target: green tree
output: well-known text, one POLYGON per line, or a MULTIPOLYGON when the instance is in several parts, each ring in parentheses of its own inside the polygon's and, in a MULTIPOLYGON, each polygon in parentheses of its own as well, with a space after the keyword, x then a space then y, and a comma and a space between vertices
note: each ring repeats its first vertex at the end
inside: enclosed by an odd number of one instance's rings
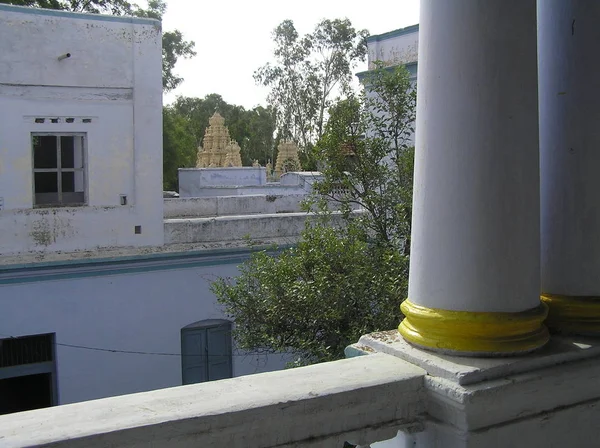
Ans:
POLYGON ((379 65, 364 77, 365 90, 358 96, 352 95, 332 108, 326 132, 315 148, 316 158, 321 161, 323 179, 313 185, 316 193, 309 202, 323 213, 328 210, 327 202, 335 202, 347 218, 354 207, 359 207, 367 211, 352 220, 352 225, 360 227, 376 244, 388 246, 408 255, 410 247, 410 240, 412 205, 412 191, 414 150, 411 141, 414 130, 416 103, 416 88, 411 82, 409 73, 403 66, 390 69, 379 65))
MULTIPOLYGON (((123 0, 0 0, 0 3, 49 9, 53 9, 87 13, 136 16, 161 20, 166 10, 166 4, 164 0, 148 0, 148 8, 144 9, 133 3, 123 0)), ((163 77, 163 90, 168 91, 177 87, 184 80, 173 72, 178 58, 189 58, 196 55, 193 41, 186 41, 179 30, 162 32, 162 47, 163 59, 162 63, 163 77)))
POLYGON ((163 187, 165 190, 178 191, 178 168, 189 167, 195 166, 196 158, 196 147, 194 138, 188 131, 188 123, 185 117, 179 114, 171 107, 163 107, 163 187))
POLYGON ((242 349, 294 353, 299 365, 342 358, 345 347, 366 333, 394 328, 400 320, 400 301, 407 295, 410 222, 411 218, 413 150, 410 139, 415 113, 416 90, 404 67, 393 70, 378 68, 365 78, 366 92, 352 96, 332 107, 324 133, 315 148, 315 157, 323 166, 323 179, 315 183, 315 192, 305 206, 316 211, 317 219, 309 222, 296 246, 278 253, 258 252, 242 265, 240 275, 235 278, 220 278, 211 285, 227 315, 235 321, 235 338, 242 349), (338 227, 332 219, 332 209, 341 210, 343 221, 338 227))
POLYGON ((357 31, 348 19, 322 20, 312 32, 300 38, 292 20, 285 20, 274 30, 273 37, 276 46, 274 52, 275 62, 264 65, 255 72, 255 81, 271 89, 267 100, 277 114, 277 131, 279 139, 291 139, 298 143, 301 149, 307 152, 322 135, 327 111, 338 88, 343 89, 351 83, 352 71, 357 62, 364 60, 366 53, 366 38, 368 34, 367 30, 357 31))

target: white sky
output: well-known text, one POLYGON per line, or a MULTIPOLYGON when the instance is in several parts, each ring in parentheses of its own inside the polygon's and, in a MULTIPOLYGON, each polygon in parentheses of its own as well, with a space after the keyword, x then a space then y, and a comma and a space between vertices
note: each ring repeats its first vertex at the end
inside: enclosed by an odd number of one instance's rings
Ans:
MULTIPOLYGON (((185 79, 182 85, 164 96, 165 104, 171 103, 177 96, 203 97, 211 93, 218 93, 229 103, 251 108, 259 104, 266 105, 267 89, 254 84, 253 74, 256 69, 272 59, 273 44, 271 34, 274 28, 285 19, 292 19, 300 35, 310 32, 321 19, 349 18, 356 29, 367 29, 372 34, 379 34, 418 23, 419 0, 379 0, 370 2, 354 0, 228 0, 167 0, 167 12, 163 19, 163 30, 179 29, 187 40, 195 40, 197 56, 191 59, 179 61, 174 72, 185 79)), ((357 67, 356 72, 366 70, 366 63, 357 67)))

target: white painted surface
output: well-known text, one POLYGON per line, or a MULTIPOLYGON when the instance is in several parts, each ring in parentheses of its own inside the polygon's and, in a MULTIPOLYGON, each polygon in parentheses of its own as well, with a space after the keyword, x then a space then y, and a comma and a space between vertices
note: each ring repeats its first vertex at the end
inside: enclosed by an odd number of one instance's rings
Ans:
POLYGON ((165 219, 164 224, 165 244, 175 244, 205 242, 217 242, 247 239, 262 239, 288 237, 294 240, 299 236, 304 229, 306 219, 311 215, 305 212, 298 213, 269 214, 234 216, 221 216, 209 218, 183 218, 165 219))
MULTIPOLYGON (((600 431, 597 422, 600 417, 600 359, 595 352, 589 352, 588 360, 564 363, 467 385, 436 376, 395 357, 378 353, 342 361, 314 365, 309 367, 208 383, 173 388, 4 416, 0 417, 0 442, 11 447, 38 446, 49 442, 58 447, 143 446, 150 445, 180 447, 205 446, 260 447, 324 447, 341 446, 344 441, 376 448, 412 448, 547 447, 596 447, 600 431), (395 440, 388 440, 399 431, 395 440)), ((430 362, 433 366, 438 360, 433 355, 430 362)))
POLYGON ((188 198, 164 199, 164 218, 187 217, 200 217, 257 214, 267 213, 268 214, 298 212, 302 211, 301 204, 306 197, 305 195, 245 195, 241 196, 227 196, 199 198, 188 198))
POLYGON ((447 355, 419 349, 406 342, 396 330, 363 335, 357 344, 352 345, 346 349, 347 356, 356 356, 357 352, 368 353, 374 351, 395 356, 425 369, 429 375, 455 382, 461 385, 473 384, 488 380, 497 379, 516 374, 543 368, 551 367, 557 364, 587 359, 600 356, 600 346, 597 341, 590 338, 580 337, 574 337, 554 338, 541 349, 529 354, 520 356, 485 358, 466 357, 447 355))
POLYGON ((413 30, 410 26, 409 29, 392 31, 380 36, 373 36, 368 39, 368 61, 369 69, 375 68, 374 62, 381 61, 388 65, 404 64, 417 61, 418 57, 418 28, 413 30))
POLYGON ((306 190, 303 186, 295 185, 282 185, 279 183, 270 183, 260 186, 232 187, 209 187, 199 188, 193 193, 195 198, 202 197, 232 196, 259 195, 290 195, 307 194, 311 190, 306 190))
MULTIPOLYGON (((575 347, 573 338, 554 337, 542 351, 520 358, 488 359, 475 359, 437 354, 418 350, 408 344, 400 345, 379 333, 361 337, 361 343, 370 347, 369 353, 385 352, 405 360, 412 359, 429 374, 424 378, 426 410, 422 420, 424 425, 419 432, 413 430, 402 433, 393 441, 386 442, 389 447, 439 448, 520 447, 596 447, 600 431, 596 423, 599 417, 600 389, 598 378, 600 374, 600 346, 596 340, 589 339, 575 347), (461 372, 470 375, 475 367, 483 374, 472 384, 461 384, 461 372), (574 358, 565 357, 577 350, 581 352, 574 358), (386 349, 385 345, 396 346, 393 353, 386 349), (499 374, 497 368, 502 365, 506 369, 499 374), (512 370, 517 366, 524 367, 521 371, 512 370)), ((372 448, 380 448, 380 444, 374 444, 372 448)))
POLYGON ((348 439, 363 445, 396 434, 397 428, 415 421, 423 408, 422 400, 423 370, 390 356, 380 354, 372 356, 339 361, 284 371, 169 389, 0 417, 0 441, 14 448, 52 443, 54 447, 85 448, 112 446, 142 447, 150 445, 176 447, 235 447, 254 448, 303 446, 312 448, 339 447, 348 439))
POLYGON ((0 41, 3 45, 0 55, 0 99, 3 113, 0 123, 0 194, 4 205, 0 213, 0 228, 11 230, 0 233, 0 254, 39 251, 81 250, 110 245, 144 246, 162 244, 162 185, 161 110, 162 94, 161 71, 161 36, 159 23, 153 20, 119 19, 0 5, 0 41), (61 208, 33 209, 33 177, 31 132, 70 132, 85 133, 87 141, 87 206, 67 209, 61 208), (120 195, 126 195, 128 206, 120 207, 120 195), (71 58, 58 61, 58 55, 71 52, 71 58), (134 225, 142 225, 142 235, 134 234, 134 225), (61 123, 51 124, 50 117, 60 117, 61 123), (34 123, 37 117, 47 118, 44 124, 34 123), (92 123, 83 123, 82 118, 92 118, 92 123), (66 123, 65 118, 74 118, 74 123, 66 123))
POLYGON ((600 170, 600 107, 600 61, 593 56, 600 48, 600 6, 598 2, 545 0, 538 3, 540 122, 542 228, 542 292, 554 294, 600 296, 600 178, 598 174, 600 170))
MULTIPOLYGON (((46 333, 56 333, 56 343, 117 350, 181 354, 180 329, 185 326, 200 320, 224 317, 210 289, 209 284, 219 276, 237 276, 237 264, 219 264, 214 262, 212 266, 175 269, 80 278, 75 277, 58 280, 0 285, 0 338, 46 333)), ((57 351, 58 391, 61 404, 181 385, 181 358, 177 356, 165 356, 106 352, 59 346, 57 351)), ((246 356, 234 350, 233 367, 235 376, 284 368, 286 360, 279 355, 259 356, 254 355, 246 356)))
POLYGON ((195 197, 202 196, 201 190, 208 187, 230 187, 261 186, 267 183, 266 169, 263 167, 232 167, 230 168, 179 168, 178 172, 179 180, 179 192, 181 197, 195 197))
POLYGON ((409 300, 427 307, 466 311, 515 312, 539 306, 539 200, 535 0, 509 3, 502 0, 450 2, 423 0, 421 6, 414 196, 409 288, 409 300), (461 67, 452 71, 447 67, 461 67))
POLYGON ((291 172, 285 173, 281 175, 280 180, 281 185, 298 185, 305 188, 305 190, 310 191, 310 188, 315 181, 320 181, 324 179, 320 172, 306 172, 291 172))
POLYGON ((214 197, 219 196, 250 195, 294 195, 309 194, 312 190, 312 184, 323 177, 317 172, 290 172, 282 175, 279 182, 264 182, 256 176, 265 174, 264 168, 242 168, 242 170, 249 170, 245 179, 242 171, 237 174, 231 173, 241 179, 229 178, 223 174, 222 170, 239 170, 240 168, 223 168, 221 169, 179 169, 180 186, 179 191, 182 198, 214 197), (213 173, 203 173, 202 170, 213 170, 213 173), (250 170, 262 170, 254 173, 250 170))

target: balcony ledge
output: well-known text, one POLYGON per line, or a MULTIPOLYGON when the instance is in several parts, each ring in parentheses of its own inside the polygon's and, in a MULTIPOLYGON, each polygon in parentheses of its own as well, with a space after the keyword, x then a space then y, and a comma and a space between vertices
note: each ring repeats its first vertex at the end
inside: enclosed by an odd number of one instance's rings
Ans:
POLYGON ((8 415, 0 417, 0 446, 71 448, 164 446, 175 447, 201 446, 258 448, 298 446, 322 447, 341 446, 346 439, 362 445, 394 437, 399 429, 409 429, 418 423, 418 417, 424 410, 424 370, 392 356, 381 354, 366 356, 294 369, 103 399, 8 415))

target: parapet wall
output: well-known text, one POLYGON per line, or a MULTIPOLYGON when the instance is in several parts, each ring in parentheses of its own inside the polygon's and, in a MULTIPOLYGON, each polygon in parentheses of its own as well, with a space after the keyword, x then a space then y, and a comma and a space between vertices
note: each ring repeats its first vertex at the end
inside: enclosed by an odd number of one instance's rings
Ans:
POLYGON ((245 195, 190 198, 176 198, 164 200, 164 218, 205 217, 241 215, 291 213, 302 211, 301 203, 306 198, 306 194, 278 195, 266 195, 245 195))

